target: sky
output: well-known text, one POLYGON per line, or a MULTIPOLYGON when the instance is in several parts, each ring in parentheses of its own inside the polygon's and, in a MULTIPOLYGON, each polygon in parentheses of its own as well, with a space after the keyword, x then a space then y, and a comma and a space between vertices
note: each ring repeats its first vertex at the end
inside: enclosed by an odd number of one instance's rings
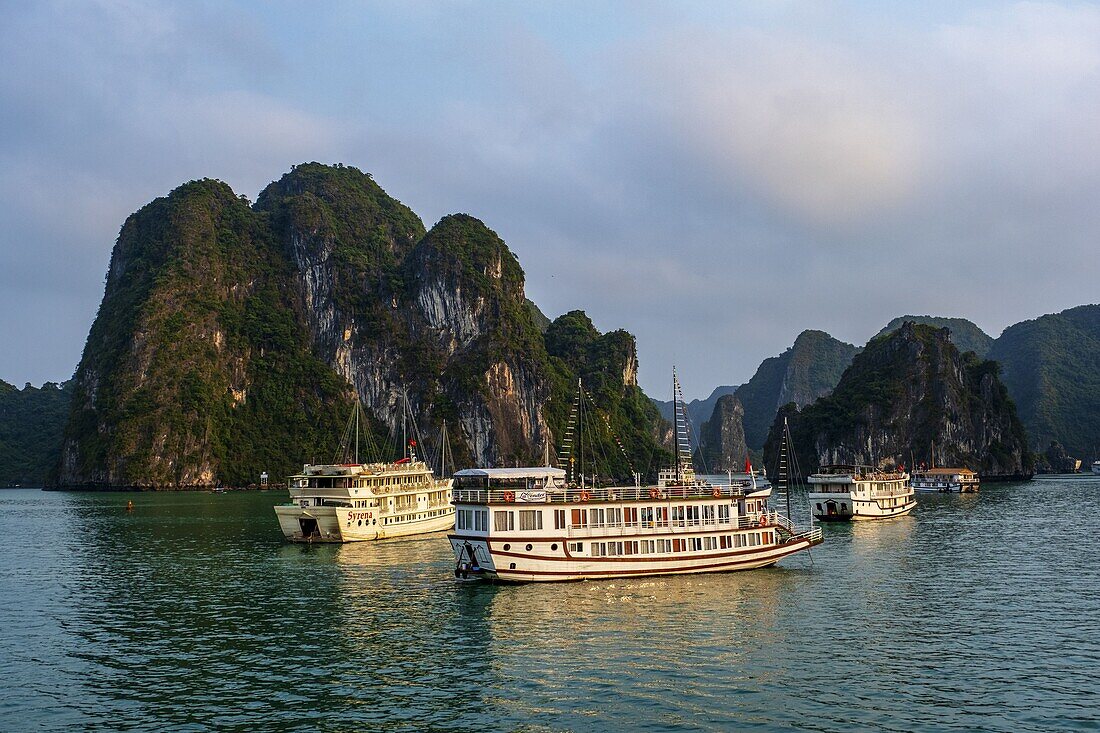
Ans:
POLYGON ((675 364, 688 397, 705 397, 716 385, 745 383, 763 358, 781 353, 807 327, 862 345, 894 316, 910 313, 970 318, 994 337, 1013 323, 1100 298, 1100 5, 1072 3, 889 3, 752 1, 736 3, 566 2, 184 3, 104 0, 0 4, 0 379, 16 384, 64 380, 73 374, 102 294, 111 250, 125 216, 189 179, 218 178, 249 199, 300 161, 340 162, 361 168, 431 225, 447 213, 466 212, 483 220, 510 245, 527 273, 527 293, 550 317, 583 308, 601 330, 625 328, 637 336, 641 385, 653 398, 670 399, 669 374, 675 364))

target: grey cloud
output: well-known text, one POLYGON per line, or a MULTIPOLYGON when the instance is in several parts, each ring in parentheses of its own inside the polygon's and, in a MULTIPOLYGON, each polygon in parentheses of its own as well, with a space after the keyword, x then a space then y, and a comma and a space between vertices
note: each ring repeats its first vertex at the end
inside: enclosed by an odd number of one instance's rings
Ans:
MULTIPOLYGON (((969 317, 992 333, 1017 320, 1096 299, 1095 238, 1100 226, 1100 11, 1090 6, 1027 3, 958 13, 943 23, 875 24, 861 36, 858 23, 812 23, 762 5, 744 16, 709 12, 706 25, 648 6, 631 18, 630 31, 571 45, 510 6, 388 5, 369 21, 357 5, 302 27, 291 41, 264 36, 256 12, 296 12, 296 8, 236 10, 218 33, 217 11, 141 4, 120 30, 111 21, 130 6, 92 8, 61 22, 49 11, 18 13, 0 39, 0 123, 0 220, 7 232, 0 251, 8 286, 19 280, 50 305, 58 334, 31 354, 0 358, 0 378, 62 378, 74 365, 99 294, 108 251, 125 214, 189 177, 219 176, 248 196, 299 160, 343 161, 363 168, 431 223, 446 212, 465 211, 482 218, 511 244, 528 273, 528 292, 550 315, 583 306, 602 329, 625 327, 638 335, 643 386, 665 398, 668 370, 675 361, 690 393, 701 395, 717 384, 745 382, 762 358, 780 352, 805 328, 819 328, 859 344, 895 315, 917 311, 969 317), (310 67, 310 43, 316 46, 323 67, 310 67), (332 76, 320 90, 302 81, 332 76), (89 25, 103 37, 84 38, 89 25)), ((0 304, 27 323, 41 323, 37 305, 8 294, 0 304)), ((7 342, 28 337, 26 328, 0 318, 7 342)))

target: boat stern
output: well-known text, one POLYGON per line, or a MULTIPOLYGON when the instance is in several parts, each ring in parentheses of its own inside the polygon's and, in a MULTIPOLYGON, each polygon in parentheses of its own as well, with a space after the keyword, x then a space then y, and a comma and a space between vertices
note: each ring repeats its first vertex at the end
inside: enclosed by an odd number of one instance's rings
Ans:
POLYGON ((460 580, 495 580, 497 576, 495 565, 486 540, 458 535, 448 535, 456 561, 454 573, 456 578, 460 580))
POLYGON ((344 541, 337 512, 332 507, 302 507, 295 505, 279 505, 274 507, 280 526, 285 538, 290 541, 307 543, 320 542, 340 543, 344 541))

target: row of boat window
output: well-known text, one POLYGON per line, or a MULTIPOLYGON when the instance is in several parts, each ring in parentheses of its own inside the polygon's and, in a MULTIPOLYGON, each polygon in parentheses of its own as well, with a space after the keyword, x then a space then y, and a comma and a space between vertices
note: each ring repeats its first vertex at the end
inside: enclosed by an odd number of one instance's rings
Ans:
MULTIPOLYGON (((649 507, 553 509, 554 529, 602 527, 639 526, 693 526, 731 522, 730 505, 692 505, 667 507, 663 506, 649 507)), ((544 510, 538 509, 526 510, 493 510, 493 532, 514 532, 517 528, 521 531, 532 531, 543 530, 544 510)), ((456 513, 456 530, 488 531, 488 510, 476 509, 459 509, 456 513)))
MULTIPOLYGON (((589 543, 589 554, 593 557, 609 557, 645 554, 665 554, 690 551, 696 552, 709 550, 728 549, 766 545, 773 543, 773 533, 769 531, 733 534, 732 535, 629 541, 595 542, 589 543)), ((569 552, 576 554, 584 554, 584 542, 569 543, 569 552)))

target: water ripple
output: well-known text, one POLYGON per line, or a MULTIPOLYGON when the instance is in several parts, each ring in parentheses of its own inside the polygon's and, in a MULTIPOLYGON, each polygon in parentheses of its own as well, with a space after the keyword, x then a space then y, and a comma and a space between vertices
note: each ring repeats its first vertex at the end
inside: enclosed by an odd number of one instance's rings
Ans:
POLYGON ((1098 730, 1100 723, 1100 553, 1094 541, 1100 481, 1086 478, 989 487, 976 497, 922 497, 915 515, 890 522, 826 527, 826 544, 775 569, 733 574, 494 588, 453 583, 449 547, 441 537, 340 547, 296 547, 281 542, 270 507, 283 498, 278 493, 161 495, 0 493, 0 533, 10 541, 0 560, 0 676, 0 730, 315 730, 726 731, 1098 730))

